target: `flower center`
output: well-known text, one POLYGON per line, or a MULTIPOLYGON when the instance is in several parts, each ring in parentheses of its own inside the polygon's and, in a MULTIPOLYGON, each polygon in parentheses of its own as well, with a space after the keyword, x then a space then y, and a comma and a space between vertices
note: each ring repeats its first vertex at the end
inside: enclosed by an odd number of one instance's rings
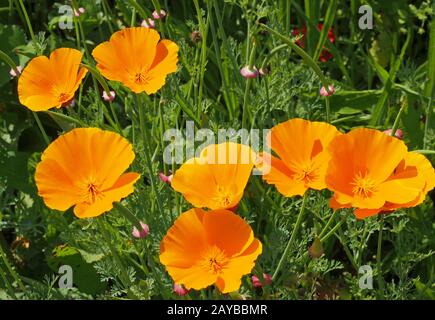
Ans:
POLYGON ((87 192, 88 202, 93 203, 99 198, 102 197, 102 193, 99 190, 97 186, 93 183, 88 183, 87 188, 87 192))
POLYGON ((306 164, 297 172, 295 173, 293 177, 295 180, 302 181, 305 183, 310 183, 317 179, 318 177, 317 173, 316 172, 312 167, 311 164, 306 164))
POLYGON ((352 192, 357 195, 361 197, 366 198, 370 197, 376 190, 376 182, 372 179, 366 175, 364 175, 360 173, 359 173, 355 176, 353 184, 352 182, 353 187, 352 192))
POLYGON ((209 272, 216 275, 222 273, 223 267, 224 269, 229 260, 224 251, 219 248, 216 246, 211 246, 205 251, 202 257, 201 264, 202 267, 209 272))
POLYGON ((134 77, 134 81, 135 83, 141 85, 139 84, 144 84, 149 82, 149 77, 147 73, 142 70, 139 72, 135 73, 134 77))
POLYGON ((232 201, 232 197, 230 192, 219 186, 216 194, 213 199, 215 201, 220 204, 220 206, 224 207, 228 207, 231 203, 232 201))

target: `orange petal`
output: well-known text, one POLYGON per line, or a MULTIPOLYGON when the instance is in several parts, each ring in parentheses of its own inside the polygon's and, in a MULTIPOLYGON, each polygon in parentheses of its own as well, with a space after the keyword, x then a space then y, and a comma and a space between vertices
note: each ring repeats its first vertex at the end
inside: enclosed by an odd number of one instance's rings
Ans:
POLYGON ((228 256, 238 255, 244 251, 250 246, 254 239, 253 231, 249 225, 239 216, 228 210, 215 210, 203 216, 203 223, 207 236, 207 243, 210 245, 215 245, 219 248, 225 251, 228 256))
POLYGON ((49 109, 60 105, 58 99, 51 94, 53 84, 54 74, 52 67, 48 58, 44 56, 33 58, 24 69, 18 80, 18 94, 20 103, 24 105, 33 111, 40 111, 49 109))
POLYGON ((134 183, 139 179, 140 175, 132 172, 133 173, 127 173, 122 175, 114 185, 113 187, 107 190, 103 191, 101 196, 92 204, 87 202, 78 203, 75 207, 74 210, 75 215, 80 218, 86 218, 95 217, 100 215, 106 212, 112 210, 114 202, 118 202, 122 199, 126 197, 130 194, 134 192, 134 183))
POLYGON ((72 99, 82 80, 87 71, 83 68, 78 72, 80 63, 82 58, 82 53, 76 49, 64 48, 59 48, 52 52, 49 59, 44 56, 37 57, 31 60, 23 72, 19 79, 18 86, 18 91, 20 102, 31 110, 36 111, 48 110, 53 107, 61 107, 62 104, 72 99))
MULTIPOLYGON (((263 153, 260 157, 262 160, 266 159, 270 159, 270 165, 269 169, 264 172, 269 171, 269 173, 263 175, 262 177, 267 183, 275 185, 278 191, 283 195, 287 197, 290 197, 298 195, 302 196, 308 188, 303 181, 299 181, 292 178, 295 173, 288 168, 283 161, 269 154, 263 153)), ((263 163, 259 165, 264 167, 266 165, 263 163)))
POLYGON ((255 155, 249 147, 233 143, 226 143, 228 144, 211 145, 204 149, 199 158, 190 159, 175 172, 171 185, 176 191, 181 192, 188 201, 197 207, 206 207, 212 209, 220 209, 231 208, 238 204, 242 196, 254 164, 255 155))
POLYGON ((64 211, 68 209, 81 200, 81 190, 74 185, 74 178, 72 173, 64 170, 55 159, 48 159, 37 164, 35 175, 35 180, 38 190, 38 194, 43 198, 45 203, 49 208, 57 210, 64 211))
POLYGON ((320 122, 312 122, 301 119, 291 119, 272 128, 270 134, 270 146, 292 171, 296 171, 308 163, 321 152, 325 150, 332 139, 341 134, 335 127, 329 124, 320 122))
POLYGON ((227 293, 235 291, 239 289, 241 284, 241 279, 243 275, 250 273, 255 265, 255 261, 262 252, 262 245, 260 241, 256 239, 254 239, 250 246, 239 256, 231 259, 221 275, 219 277, 217 280, 216 285, 222 293, 227 293))

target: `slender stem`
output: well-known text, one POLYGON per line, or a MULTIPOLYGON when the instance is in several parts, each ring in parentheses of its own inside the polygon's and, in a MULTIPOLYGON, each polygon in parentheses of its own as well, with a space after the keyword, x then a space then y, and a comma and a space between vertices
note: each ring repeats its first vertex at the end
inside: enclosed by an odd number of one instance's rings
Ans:
POLYGON ((318 236, 321 239, 324 234, 329 228, 333 222, 338 212, 338 210, 334 210, 329 219, 327 223, 324 227, 323 229, 318 236))
POLYGON ((123 285, 127 291, 131 291, 129 289, 132 284, 130 278, 126 269, 121 259, 116 250, 113 246, 111 237, 106 224, 106 221, 103 221, 103 218, 96 218, 97 223, 99 227, 100 231, 105 239, 105 241, 108 245, 111 252, 117 264, 121 271, 121 273, 120 278, 123 285))
POLYGON ((260 23, 260 26, 279 38, 295 51, 304 61, 308 66, 312 68, 315 73, 317 74, 325 89, 329 90, 329 81, 325 76, 318 65, 317 64, 305 51, 293 42, 292 40, 273 29, 264 24, 260 23))
POLYGON ((377 263, 378 283, 379 289, 380 289, 382 293, 384 289, 384 284, 382 274, 382 242, 383 234, 384 220, 384 216, 382 213, 380 216, 380 221, 378 238, 377 249, 376 259, 377 263))
POLYGON ((298 231, 302 222, 302 219, 304 215, 306 205, 308 198, 308 191, 306 191, 303 197, 302 202, 302 203, 296 223, 288 243, 281 258, 275 271, 272 277, 273 280, 276 280, 279 273, 282 268, 284 267, 286 259, 295 240, 298 231))
POLYGON ((119 202, 116 202, 113 204, 116 210, 120 213, 128 220, 140 231, 142 228, 140 221, 130 210, 119 202))
POLYGON ((26 23, 29 30, 30 35, 38 55, 41 53, 39 50, 38 46, 36 45, 37 43, 35 35, 26 9, 22 0, 18 0, 21 8, 21 10, 25 18, 26 23))
POLYGON ((32 112, 32 113, 39 128, 45 142, 47 146, 50 144, 50 140, 47 135, 43 126, 36 112, 32 112))
POLYGON ((423 149, 425 149, 427 148, 428 138, 428 133, 429 129, 430 119, 432 115, 432 97, 430 97, 429 100, 427 107, 426 116, 425 126, 424 130, 423 145, 423 149))
POLYGON ((16 297, 13 286, 10 284, 9 279, 8 280, 6 274, 0 267, 0 274, 2 278, 5 285, 9 291, 9 294, 13 297, 11 298, 17 299, 17 295, 16 297))
POLYGON ((204 23, 202 16, 201 10, 199 6, 198 0, 194 0, 194 4, 198 20, 200 32, 202 38, 201 49, 200 69, 199 82, 198 96, 197 107, 197 117, 201 119, 202 107, 202 100, 204 88, 204 78, 206 62, 207 54, 207 38, 208 28, 210 20, 210 11, 207 16, 206 26, 204 23))
MULTIPOLYGON (((328 122, 329 124, 330 118, 330 101, 328 96, 325 96, 326 113, 326 122, 328 122)), ((329 88, 325 88, 328 92, 329 92, 329 88)))
POLYGON ((140 128, 142 136, 143 143, 144 149, 145 160, 148 170, 150 182, 151 184, 152 190, 156 198, 158 208, 160 213, 163 214, 162 207, 159 194, 156 186, 151 158, 150 155, 150 150, 149 145, 151 141, 148 134, 148 130, 145 123, 145 105, 139 105, 138 101, 138 96, 136 96, 136 106, 138 110, 139 114, 140 128))
POLYGON ((343 215, 343 219, 338 223, 325 235, 319 240, 323 243, 333 235, 341 226, 345 221, 344 217, 343 215))
POLYGON ((80 126, 84 126, 83 122, 79 120, 64 114, 60 112, 46 111, 45 113, 49 115, 50 117, 54 118, 58 117, 65 121, 69 122, 74 123, 80 126))
POLYGON ((12 276, 16 282, 17 284, 24 293, 26 290, 19 276, 13 268, 11 264, 10 264, 6 255, 3 249, 2 245, 0 245, 0 254, 5 265, 9 272, 12 276))
POLYGON ((404 109, 405 104, 402 104, 402 105, 397 115, 393 124, 393 126, 391 132, 391 136, 395 137, 394 136, 396 132, 400 121, 401 115, 404 109))
MULTIPOLYGON (((351 252, 349 248, 344 241, 344 234, 340 224, 338 228, 339 237, 338 238, 344 250, 347 257, 351 263, 355 270, 358 270, 354 257, 351 252)), ((343 221, 345 218, 345 216, 343 216, 343 221)))
MULTIPOLYGON (((246 128, 246 117, 251 114, 250 113, 248 109, 248 104, 250 87, 253 79, 251 78, 247 78, 249 79, 246 79, 245 91, 244 96, 242 114, 242 128, 246 128)), ((256 44, 254 41, 249 57, 249 61, 248 66, 249 70, 252 70, 254 66, 255 56, 256 44)))

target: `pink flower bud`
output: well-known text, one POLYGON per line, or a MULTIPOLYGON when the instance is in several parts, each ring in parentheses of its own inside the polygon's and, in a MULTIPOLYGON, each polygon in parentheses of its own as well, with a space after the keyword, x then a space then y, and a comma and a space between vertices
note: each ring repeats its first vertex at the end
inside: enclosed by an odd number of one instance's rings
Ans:
POLYGON ((76 11, 74 8, 74 14, 77 18, 78 17, 82 14, 85 13, 86 10, 82 7, 78 8, 76 11))
POLYGON ((272 284, 272 279, 271 275, 267 274, 268 273, 263 273, 263 282, 256 276, 254 275, 251 277, 252 283, 254 287, 262 287, 264 282, 264 285, 269 286, 272 284))
POLYGON ((143 20, 141 24, 142 27, 149 28, 155 28, 155 21, 153 19, 149 18, 144 20, 143 20))
POLYGON ((102 97, 106 102, 110 102, 114 100, 116 96, 116 93, 114 91, 110 91, 108 95, 106 92, 107 91, 103 91, 102 97))
POLYGON ((256 78, 259 74, 259 72, 255 66, 251 69, 250 70, 249 66, 245 66, 240 70, 240 74, 245 78, 248 79, 252 78, 256 78))
POLYGON ((17 72, 13 69, 11 69, 9 73, 13 78, 18 77, 21 73, 23 68, 21 67, 23 66, 17 66, 16 68, 18 72, 18 75, 17 72))
MULTIPOLYGON (((395 137, 399 138, 397 139, 402 139, 403 137, 403 133, 401 129, 397 129, 395 132, 395 137)), ((391 135, 392 133, 392 129, 388 129, 382 132, 386 134, 388 135, 391 135)))
POLYGON ((189 291, 182 287, 184 286, 178 284, 174 284, 173 288, 173 292, 178 295, 181 296, 187 295, 189 291))
POLYGON ((150 231, 149 230, 149 226, 146 224, 142 222, 140 222, 140 224, 142 228, 142 229, 140 232, 134 225, 132 232, 133 237, 138 238, 144 238, 148 236, 150 231))
POLYGON ((159 14, 156 10, 154 11, 153 11, 152 15, 155 20, 163 19, 166 15, 166 14, 165 10, 161 9, 159 14))
POLYGON ((162 172, 158 172, 160 173, 158 174, 160 179, 163 183, 171 184, 173 176, 172 174, 171 174, 167 176, 162 172))
POLYGON ((265 68, 261 68, 259 69, 259 73, 261 76, 265 76, 268 75, 270 71, 269 71, 268 67, 263 67, 265 68))
POLYGON ((251 278, 253 286, 256 287, 262 287, 262 283, 261 282, 258 278, 257 276, 253 275, 251 278))
POLYGON ((320 90, 320 95, 323 96, 330 96, 335 93, 335 89, 333 85, 331 85, 333 84, 329 85, 328 90, 329 88, 329 93, 323 85, 320 90))
POLYGON ((270 285, 268 286, 272 285, 272 276, 266 273, 263 273, 263 277, 266 285, 270 285))

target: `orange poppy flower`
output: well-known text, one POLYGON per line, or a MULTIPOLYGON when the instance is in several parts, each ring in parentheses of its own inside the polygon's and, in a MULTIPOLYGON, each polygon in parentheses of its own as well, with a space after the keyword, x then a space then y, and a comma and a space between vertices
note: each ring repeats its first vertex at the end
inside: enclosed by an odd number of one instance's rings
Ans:
POLYGON ((145 91, 148 95, 156 92, 165 84, 166 76, 176 71, 178 59, 178 46, 173 42, 169 40, 161 40, 158 32, 151 28, 137 27, 123 29, 114 33, 109 40, 99 45, 93 50, 92 54, 97 63, 97 67, 104 77, 110 80, 122 82, 126 86, 136 93, 140 93, 145 91))
POLYGON ((404 205, 417 199, 425 188, 426 182, 422 174, 418 173, 417 167, 411 164, 416 160, 412 155, 403 162, 409 154, 406 145, 400 140, 373 129, 356 129, 334 139, 329 146, 331 157, 326 176, 326 182, 330 190, 335 192, 330 204, 333 209, 354 207, 358 209, 358 215, 363 218, 371 210, 375 209, 380 211, 387 202, 404 205))
POLYGON ((403 160, 399 163, 392 176, 388 179, 395 179, 406 176, 415 176, 417 175, 424 179, 425 183, 423 188, 416 198, 408 203, 400 204, 390 202, 386 202, 382 208, 376 209, 361 209, 357 208, 354 212, 357 218, 361 219, 383 212, 391 212, 401 208, 408 208, 417 206, 423 202, 428 192, 432 190, 435 186, 435 171, 430 162, 426 157, 421 154, 410 152, 408 152, 403 160))
POLYGON ((95 217, 112 209, 114 203, 126 197, 134 191, 133 186, 140 176, 137 172, 123 173, 136 158, 131 145, 127 140, 115 133, 94 128, 79 128, 74 129, 58 138, 48 146, 42 155, 41 160, 36 169, 35 179, 39 194, 49 208, 57 210, 64 211, 75 205, 74 214, 80 218, 95 217))
POLYGON ((242 276, 251 272, 257 258, 262 253, 262 243, 254 237, 251 227, 239 216, 228 210, 217 210, 206 212, 202 209, 194 208, 180 215, 161 242, 160 249, 160 260, 176 284, 182 284, 185 288, 198 290, 215 284, 222 293, 234 292, 240 288, 242 276))
POLYGON ((199 157, 192 158, 183 164, 174 174, 171 184, 174 189, 183 194, 187 201, 196 207, 200 208, 219 209, 230 209, 235 207, 241 199, 253 168, 256 156, 252 149, 248 146, 231 142, 218 144, 210 145, 203 149, 199 157))
POLYGON ((265 152, 260 155, 260 160, 257 164, 257 168, 264 173, 263 178, 267 183, 275 185, 278 191, 282 194, 287 197, 298 195, 303 195, 309 188, 319 190, 326 188, 325 177, 329 155, 326 151, 326 149, 331 140, 341 134, 334 126, 321 122, 313 122, 301 119, 291 119, 272 128, 268 137, 268 146, 278 155, 279 159, 265 152))
POLYGON ((45 56, 40 56, 32 59, 25 68, 18 80, 18 94, 20 103, 33 111, 44 111, 54 107, 59 108, 73 99, 74 95, 87 72, 85 68, 80 68, 80 64, 82 59, 82 53, 76 49, 64 48, 60 48, 55 50, 51 53, 49 58, 45 56))

